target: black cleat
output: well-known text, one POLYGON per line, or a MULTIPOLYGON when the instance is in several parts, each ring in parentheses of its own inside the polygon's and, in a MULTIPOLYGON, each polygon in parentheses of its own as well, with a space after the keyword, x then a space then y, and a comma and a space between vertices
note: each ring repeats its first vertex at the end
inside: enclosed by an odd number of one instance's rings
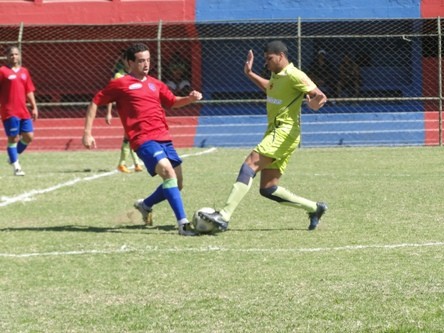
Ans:
POLYGON ((312 230, 316 229, 316 228, 319 223, 321 218, 328 208, 327 204, 323 202, 317 202, 317 208, 315 212, 308 213, 310 221, 310 226, 309 224, 308 230, 312 230))
POLYGON ((228 227, 229 222, 225 220, 219 212, 210 213, 206 213, 202 211, 198 212, 199 217, 205 220, 213 223, 218 229, 222 231, 226 231, 228 227))

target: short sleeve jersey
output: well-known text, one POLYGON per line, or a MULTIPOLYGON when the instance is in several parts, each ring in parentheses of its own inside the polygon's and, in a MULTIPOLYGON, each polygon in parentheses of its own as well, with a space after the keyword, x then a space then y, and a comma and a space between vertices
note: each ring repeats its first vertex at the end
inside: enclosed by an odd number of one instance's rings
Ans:
POLYGON ((175 96, 164 83, 150 76, 146 76, 144 80, 137 79, 130 75, 126 75, 118 79, 111 80, 105 88, 97 93, 93 99, 93 102, 98 105, 104 105, 115 102, 118 113, 133 150, 137 150, 139 146, 146 142, 151 140, 160 141, 169 141, 172 139, 169 133, 164 107, 168 108, 172 107, 176 100, 175 96))
POLYGON ((291 63, 278 73, 272 73, 269 83, 266 89, 267 99, 267 110, 268 128, 271 128, 285 124, 293 126, 297 126, 298 131, 300 131, 300 120, 301 106, 306 94, 310 91, 316 88, 316 86, 310 78, 302 71, 298 69, 291 63))
POLYGON ((0 69, 0 113, 3 120, 13 117, 17 117, 21 119, 28 119, 32 117, 27 107, 26 102, 27 94, 35 91, 35 87, 33 83, 30 75, 27 69, 23 67, 16 71, 6 66, 2 66, 0 69))

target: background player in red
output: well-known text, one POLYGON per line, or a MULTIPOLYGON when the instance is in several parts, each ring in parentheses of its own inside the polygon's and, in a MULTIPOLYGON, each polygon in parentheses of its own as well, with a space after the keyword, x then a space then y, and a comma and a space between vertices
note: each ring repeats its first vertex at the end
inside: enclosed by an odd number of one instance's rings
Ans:
MULTIPOLYGON (((131 173, 127 166, 127 161, 130 155, 134 163, 134 169, 137 173, 143 171, 142 167, 141 162, 134 151, 130 148, 128 139, 124 133, 121 147, 119 163, 118 162, 117 170, 124 173, 131 173)), ((117 79, 122 77, 128 74, 128 63, 126 59, 126 49, 120 54, 119 60, 115 66, 117 70, 114 75, 113 79, 117 79)), ((113 103, 109 103, 107 106, 107 112, 105 116, 105 122, 109 125, 111 125, 112 119, 112 113, 113 103)))
POLYGON ((9 157, 9 162, 13 167, 15 176, 24 176, 25 174, 22 170, 17 156, 22 153, 33 139, 34 136, 32 119, 36 120, 39 116, 34 94, 35 88, 28 70, 21 66, 21 52, 17 46, 9 46, 6 51, 7 65, 0 67, 0 112, 2 120, 8 140, 7 152, 9 157), (27 100, 31 106, 31 114, 29 111, 26 104, 27 100))
POLYGON ((95 146, 95 141, 91 132, 98 105, 104 105, 115 102, 119 116, 131 146, 142 160, 151 176, 159 175, 163 180, 162 184, 146 198, 136 201, 134 205, 141 213, 145 223, 152 224, 152 206, 166 199, 174 212, 179 228, 179 234, 185 236, 194 236, 195 234, 186 216, 180 191, 183 184, 183 179, 181 165, 182 161, 174 148, 166 120, 164 107, 171 108, 179 108, 201 99, 202 93, 192 90, 188 96, 181 97, 176 96, 170 91, 166 84, 148 75, 150 63, 150 53, 148 47, 143 44, 135 44, 126 50, 129 69, 129 74, 119 79, 110 81, 106 87, 95 95, 87 110, 83 140, 84 146, 89 149, 95 146))

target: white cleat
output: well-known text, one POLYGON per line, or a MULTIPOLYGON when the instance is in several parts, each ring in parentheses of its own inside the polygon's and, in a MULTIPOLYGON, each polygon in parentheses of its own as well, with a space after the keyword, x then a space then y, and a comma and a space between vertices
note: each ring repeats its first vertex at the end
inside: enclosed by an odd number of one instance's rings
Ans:
POLYGON ((143 203, 144 199, 138 199, 134 204, 134 208, 135 208, 142 214, 142 218, 145 224, 149 226, 152 226, 153 224, 153 218, 152 209, 147 210, 146 208, 145 210, 143 203))
POLYGON ((24 171, 20 168, 16 168, 15 170, 14 168, 14 175, 17 176, 25 176, 25 175, 24 171))

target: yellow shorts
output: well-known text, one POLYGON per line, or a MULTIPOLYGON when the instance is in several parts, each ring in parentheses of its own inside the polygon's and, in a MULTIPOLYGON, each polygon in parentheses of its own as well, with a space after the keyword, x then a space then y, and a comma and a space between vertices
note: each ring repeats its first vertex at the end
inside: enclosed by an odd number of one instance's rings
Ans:
POLYGON ((283 175, 288 164, 291 155, 299 145, 300 141, 300 132, 295 137, 294 132, 294 128, 285 126, 280 126, 282 127, 268 129, 265 133, 261 141, 254 149, 258 154, 275 159, 275 161, 265 169, 278 169, 283 175))

